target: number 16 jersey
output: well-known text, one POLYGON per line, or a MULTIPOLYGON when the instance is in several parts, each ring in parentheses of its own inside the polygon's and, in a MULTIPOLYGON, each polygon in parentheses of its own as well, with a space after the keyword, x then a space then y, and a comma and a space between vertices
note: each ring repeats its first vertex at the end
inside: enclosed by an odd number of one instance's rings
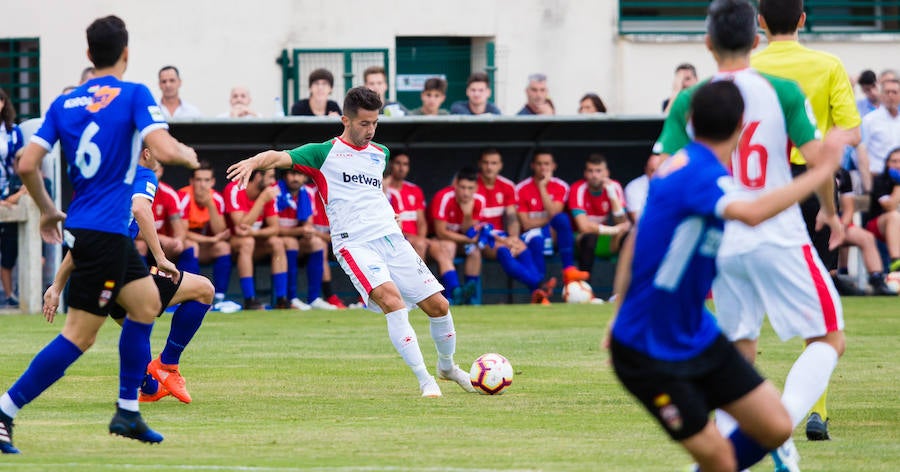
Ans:
MULTIPOLYGON (((793 180, 788 158, 791 146, 799 147, 821 136, 815 125, 815 119, 806 97, 795 82, 763 74, 749 68, 736 71, 720 72, 710 79, 680 93, 673 104, 653 151, 671 155, 689 143, 693 136, 693 130, 689 120, 690 103, 696 88, 710 81, 731 80, 738 86, 744 101, 743 129, 737 148, 732 156, 731 170, 737 189, 734 197, 743 200, 754 200, 762 194, 789 184, 793 180)), ((746 253, 765 243, 783 247, 795 247, 809 244, 809 237, 798 205, 794 204, 774 217, 754 227, 735 221, 727 221, 719 256, 746 253)))

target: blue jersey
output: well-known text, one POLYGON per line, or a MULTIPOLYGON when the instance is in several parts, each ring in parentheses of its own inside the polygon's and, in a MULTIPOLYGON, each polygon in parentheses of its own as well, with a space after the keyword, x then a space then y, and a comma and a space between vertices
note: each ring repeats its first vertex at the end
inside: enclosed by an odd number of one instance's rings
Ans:
POLYGON ((698 355, 712 343, 720 331, 712 314, 705 308, 704 301, 716 274, 716 256, 723 232, 722 211, 733 198, 725 195, 735 186, 732 177, 709 149, 697 143, 692 143, 663 162, 651 180, 645 209, 638 224, 632 267, 631 282, 613 328, 613 337, 620 343, 656 359, 667 361, 682 361, 698 355))
POLYGON ((66 228, 91 230, 128 235, 128 227, 131 216, 130 203, 141 140, 150 132, 168 127, 160 110, 149 91, 144 85, 120 81, 112 76, 103 76, 89 81, 68 94, 57 98, 46 113, 43 124, 30 140, 50 151, 55 142, 60 141, 63 153, 67 160, 69 178, 73 188, 73 198, 67 210, 66 228))
MULTIPOLYGON (((134 181, 131 201, 136 198, 141 198, 149 200, 152 203, 155 197, 158 185, 158 179, 154 171, 148 168, 141 166, 137 166, 134 181)), ((129 225, 129 234, 133 240, 136 238, 139 232, 139 226, 132 213, 129 225)))

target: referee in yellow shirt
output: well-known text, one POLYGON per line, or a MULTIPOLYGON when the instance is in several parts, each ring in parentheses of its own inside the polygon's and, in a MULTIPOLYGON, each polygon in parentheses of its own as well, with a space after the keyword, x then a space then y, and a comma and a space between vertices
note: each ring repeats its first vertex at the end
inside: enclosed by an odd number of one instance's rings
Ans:
MULTIPOLYGON (((806 18, 802 0, 759 0, 759 23, 766 33, 769 44, 765 49, 753 55, 751 61, 752 67, 763 73, 795 80, 807 96, 818 128, 823 134, 834 126, 843 131, 847 145, 855 146, 859 143, 861 118, 856 107, 852 86, 845 68, 839 58, 827 53, 806 48, 798 42, 798 31, 804 26, 806 18)), ((816 219, 820 206, 814 196, 800 205, 812 240, 825 266, 830 269, 836 267, 837 252, 829 250, 830 231, 826 225, 821 231, 815 231, 816 219)), ((809 440, 829 440, 827 412, 825 402, 827 391, 814 407, 807 422, 806 433, 809 440)), ((795 147, 791 154, 792 171, 796 175, 805 171, 806 161, 795 147)))

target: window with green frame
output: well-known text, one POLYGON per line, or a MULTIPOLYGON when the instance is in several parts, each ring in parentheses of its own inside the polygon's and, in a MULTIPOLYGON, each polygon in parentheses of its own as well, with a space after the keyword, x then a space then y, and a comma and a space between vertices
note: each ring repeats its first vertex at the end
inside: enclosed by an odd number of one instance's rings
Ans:
POLYGON ((40 68, 39 64, 40 54, 39 38, 0 38, 0 87, 9 95, 17 113, 17 120, 21 121, 41 116, 40 83, 40 68))
MULTIPOLYGON (((900 33, 900 2, 893 0, 805 0, 804 5, 807 17, 804 33, 900 33)), ((702 34, 704 30, 704 19, 710 0, 619 0, 619 34, 702 34)))

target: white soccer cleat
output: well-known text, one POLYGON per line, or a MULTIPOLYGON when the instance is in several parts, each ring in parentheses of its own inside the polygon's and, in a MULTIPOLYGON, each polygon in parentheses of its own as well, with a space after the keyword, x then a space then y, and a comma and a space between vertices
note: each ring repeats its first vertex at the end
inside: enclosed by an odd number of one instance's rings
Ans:
POLYGON ((783 445, 770 453, 775 464, 775 472, 800 472, 799 462, 800 456, 792 438, 789 438, 783 445))
POLYGON ((313 308, 309 305, 303 302, 298 298, 294 297, 296 298, 291 299, 290 304, 292 308, 302 311, 307 311, 313 308))
POLYGON ((462 370, 458 365, 454 365, 451 370, 443 370, 439 368, 437 370, 439 379, 448 380, 456 382, 461 388, 467 392, 472 393, 476 392, 475 388, 472 386, 469 373, 462 370))
POLYGON ((337 307, 329 303, 320 297, 318 297, 309 304, 310 307, 315 309, 330 310, 337 310, 337 307))
POLYGON ((234 313, 242 310, 242 306, 232 301, 228 300, 223 300, 216 302, 213 306, 213 311, 217 311, 223 313, 234 313))
POLYGON ((420 383, 420 388, 422 392, 422 397, 433 398, 438 398, 442 396, 441 391, 434 377, 430 377, 424 382, 420 383))

